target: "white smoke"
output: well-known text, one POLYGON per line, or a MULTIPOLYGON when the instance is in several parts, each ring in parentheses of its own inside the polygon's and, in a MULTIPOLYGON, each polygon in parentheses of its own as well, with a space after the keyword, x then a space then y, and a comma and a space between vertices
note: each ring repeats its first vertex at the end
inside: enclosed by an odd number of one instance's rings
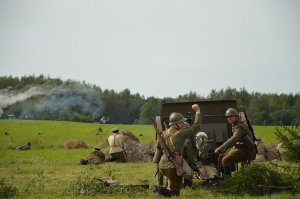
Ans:
POLYGON ((32 97, 39 95, 43 95, 46 91, 46 90, 40 87, 31 87, 27 89, 26 89, 23 91, 13 91, 9 89, 4 89, 0 90, 0 117, 2 116, 3 112, 3 110, 2 109, 7 107, 18 102, 20 102, 32 97))

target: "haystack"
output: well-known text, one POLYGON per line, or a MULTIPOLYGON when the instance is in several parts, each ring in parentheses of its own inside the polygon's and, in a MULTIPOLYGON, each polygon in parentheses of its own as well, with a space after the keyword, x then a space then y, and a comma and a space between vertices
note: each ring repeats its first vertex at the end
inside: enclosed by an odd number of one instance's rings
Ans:
POLYGON ((65 141, 64 148, 70 149, 83 148, 88 148, 87 144, 85 143, 86 142, 80 139, 75 139, 77 140, 70 140, 66 142, 65 141))

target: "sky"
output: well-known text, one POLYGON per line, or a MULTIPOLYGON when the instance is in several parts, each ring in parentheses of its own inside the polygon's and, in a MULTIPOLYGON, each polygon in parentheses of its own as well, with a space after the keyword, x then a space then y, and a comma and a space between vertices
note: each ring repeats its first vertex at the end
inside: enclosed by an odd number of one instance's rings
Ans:
POLYGON ((186 94, 192 91, 205 98, 214 89, 218 90, 228 88, 245 89, 249 92, 300 94, 300 0, 294 0, 179 0, 45 0, 0 0, 0 76, 48 75, 52 78, 71 79, 97 85, 103 89, 113 89, 118 92, 128 88, 132 94, 138 93, 146 97, 175 97, 186 94))

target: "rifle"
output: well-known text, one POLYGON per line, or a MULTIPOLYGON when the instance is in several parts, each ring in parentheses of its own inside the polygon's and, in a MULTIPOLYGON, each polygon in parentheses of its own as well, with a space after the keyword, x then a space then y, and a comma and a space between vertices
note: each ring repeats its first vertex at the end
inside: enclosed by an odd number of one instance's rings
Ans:
MULTIPOLYGON (((256 139, 256 138, 254 134, 254 130, 248 118, 245 110, 244 109, 244 113, 247 125, 248 125, 249 129, 250 130, 252 135, 252 139, 253 143, 255 143, 256 139)), ((254 144, 255 148, 256 152, 256 155, 258 153, 256 144, 254 144)))
POLYGON ((153 122, 154 129, 155 129, 158 140, 166 156, 173 165, 175 169, 178 176, 184 176, 185 172, 186 173, 184 169, 178 164, 172 155, 169 149, 165 143, 162 137, 161 136, 160 132, 158 131, 156 121, 154 124, 153 122))
POLYGON ((244 113, 246 121, 246 122, 252 134, 253 140, 254 143, 256 139, 255 137, 253 128, 248 118, 245 110, 244 109, 244 113))

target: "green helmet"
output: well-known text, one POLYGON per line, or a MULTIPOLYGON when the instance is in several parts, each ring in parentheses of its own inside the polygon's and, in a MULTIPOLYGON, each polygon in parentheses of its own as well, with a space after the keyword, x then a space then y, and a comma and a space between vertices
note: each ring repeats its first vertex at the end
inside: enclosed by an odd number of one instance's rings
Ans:
POLYGON ((238 116, 238 112, 233 108, 228 108, 225 114, 225 117, 232 116, 238 116))
POLYGON ((170 126, 177 123, 184 122, 186 120, 183 116, 183 115, 177 112, 174 112, 170 114, 169 119, 169 124, 170 126))

